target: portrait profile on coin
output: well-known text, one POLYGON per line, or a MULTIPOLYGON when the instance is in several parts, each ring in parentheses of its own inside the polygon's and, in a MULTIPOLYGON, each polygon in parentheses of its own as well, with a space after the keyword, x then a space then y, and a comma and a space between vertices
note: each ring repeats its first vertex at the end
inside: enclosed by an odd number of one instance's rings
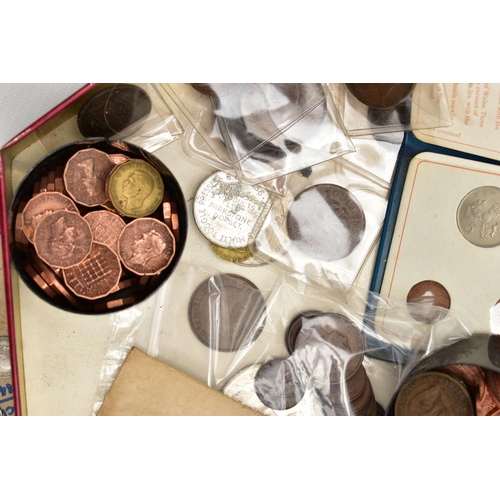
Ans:
POLYGON ((146 199, 153 191, 155 184, 155 180, 146 172, 135 170, 131 174, 123 183, 123 195, 126 201, 126 209, 137 209, 142 207, 146 199))

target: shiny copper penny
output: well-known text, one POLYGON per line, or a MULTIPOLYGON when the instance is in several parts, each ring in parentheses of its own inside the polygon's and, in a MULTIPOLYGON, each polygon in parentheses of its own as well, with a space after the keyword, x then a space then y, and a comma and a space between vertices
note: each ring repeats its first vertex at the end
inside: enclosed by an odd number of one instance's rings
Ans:
POLYGON ((122 218, 118 215, 106 210, 100 210, 91 212, 84 216, 84 218, 88 223, 92 232, 93 238, 95 242, 103 243, 111 248, 114 252, 118 253, 118 240, 126 224, 122 218))
POLYGON ((25 262, 24 265, 25 270, 27 271, 29 275, 33 280, 50 298, 55 299, 57 296, 56 292, 52 288, 28 262, 25 262))
POLYGON ((230 352, 245 348, 254 342, 261 335, 266 319, 265 299, 262 294, 252 282, 240 276, 232 274, 220 274, 207 279, 199 285, 191 297, 188 310, 188 318, 192 330, 200 341, 206 346, 218 351, 230 352))
POLYGON ((119 165, 126 162, 127 160, 128 162, 131 158, 125 155, 121 154, 111 154, 109 155, 108 155, 110 160, 116 165, 119 165))
POLYGON ((41 220, 47 215, 56 211, 65 210, 79 213, 75 203, 69 197, 57 192, 42 192, 29 200, 22 212, 22 227, 29 241, 33 243, 35 230, 41 220))
POLYGON ((468 392, 464 385, 452 377, 443 373, 433 371, 429 371, 416 376, 404 385, 399 392, 395 404, 395 414, 398 416, 474 416, 474 409, 472 401, 468 392))
POLYGON ((500 407, 500 373, 492 370, 485 370, 486 376, 486 383, 490 392, 497 403, 500 407))
POLYGON ((118 243, 118 253, 121 260, 126 268, 139 275, 152 275, 157 274, 167 268, 174 256, 176 247, 174 236, 167 225, 156 219, 152 218, 139 218, 127 224, 121 234, 118 243))
POLYGON ((76 295, 80 297, 92 300, 107 296, 117 285, 120 279, 121 273, 121 265, 117 254, 106 245, 94 242, 90 253, 82 262, 63 271, 64 280, 68 288, 76 295))
POLYGON ((367 106, 379 109, 389 109, 397 106, 409 98, 415 87, 416 83, 350 83, 346 85, 350 92, 361 102, 367 106))
POLYGON ((300 368, 294 365, 292 360, 290 359, 274 359, 262 365, 256 374, 254 381, 255 392, 261 401, 268 407, 275 410, 287 410, 297 405, 304 395, 306 387, 305 378, 301 372, 300 368))
POLYGON ((485 376, 484 371, 479 367, 474 365, 455 364, 451 365, 446 365, 433 370, 445 373, 455 378, 465 384, 472 398, 475 397, 476 394, 480 392, 481 388, 485 383, 485 376))
POLYGON ((431 324, 441 320, 447 315, 447 311, 450 307, 451 303, 450 295, 443 285, 433 280, 425 280, 413 285, 408 294, 406 300, 409 312, 413 318, 422 323, 431 324), (443 310, 436 309, 435 307, 441 307, 443 310))
POLYGON ((66 189, 70 195, 76 202, 89 207, 100 205, 107 201, 107 195, 105 189, 105 183, 106 179, 115 165, 106 153, 93 148, 87 148, 79 151, 68 160, 64 173, 64 180, 66 189))
POLYGON ((309 372, 315 377, 315 372, 322 374, 327 370, 330 374, 330 383, 340 382, 343 373, 344 379, 349 379, 360 368, 364 357, 364 341, 360 331, 353 322, 343 315, 334 313, 324 313, 303 319, 300 331, 297 336, 293 349, 298 355, 309 372))
POLYGON ((302 253, 314 259, 328 262, 342 259, 352 253, 362 240, 365 230, 366 224, 364 212, 358 201, 351 192, 340 186, 332 184, 319 184, 310 187, 301 192, 295 199, 290 206, 287 218, 287 225, 289 236, 296 248, 302 253))
POLYGON ((67 211, 58 211, 47 215, 41 220, 36 228, 34 235, 34 246, 39 257, 50 266, 63 269, 71 267, 80 263, 90 252, 93 239, 89 224, 78 213, 67 211))

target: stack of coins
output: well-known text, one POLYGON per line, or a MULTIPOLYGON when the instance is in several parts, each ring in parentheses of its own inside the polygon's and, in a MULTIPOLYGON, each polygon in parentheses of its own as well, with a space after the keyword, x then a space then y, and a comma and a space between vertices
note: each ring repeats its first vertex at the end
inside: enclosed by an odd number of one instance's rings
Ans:
POLYGON ((362 364, 364 357, 364 342, 360 331, 348 318, 341 314, 307 311, 296 316, 290 323, 285 334, 285 343, 292 357, 297 357, 309 374, 323 405, 325 415, 344 415, 373 416, 381 413, 375 399, 371 383, 362 364))
POLYGON ((66 309, 84 312, 105 312, 133 304, 140 300, 145 289, 151 290, 161 280, 161 274, 171 263, 181 237, 177 207, 171 197, 157 168, 148 161, 131 157, 126 154, 108 154, 96 148, 88 147, 77 151, 63 164, 49 165, 34 183, 31 194, 18 204, 16 213, 12 214, 13 232, 12 251, 23 254, 22 270, 50 301, 66 309))

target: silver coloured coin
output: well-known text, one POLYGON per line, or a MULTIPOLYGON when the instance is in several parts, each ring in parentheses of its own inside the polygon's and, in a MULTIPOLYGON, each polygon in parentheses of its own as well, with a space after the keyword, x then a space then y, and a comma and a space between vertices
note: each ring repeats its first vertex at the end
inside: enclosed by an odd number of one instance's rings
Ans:
POLYGON ((301 400, 293 407, 286 410, 274 410, 265 405, 258 396, 255 390, 254 382, 256 375, 262 364, 256 364, 240 371, 226 383, 222 390, 223 394, 237 401, 263 415, 270 416, 308 416, 323 415, 322 408, 315 393, 311 390, 307 388, 301 400))
POLYGON ((0 337, 0 378, 7 378, 11 376, 10 347, 8 337, 0 337))
POLYGON ((225 248, 241 248, 249 245, 252 231, 257 221, 270 202, 270 193, 263 187, 247 185, 234 176, 224 172, 217 172, 209 177, 200 185, 194 198, 193 209, 195 221, 203 236, 215 244, 225 248))
POLYGON ((463 198, 458 207, 457 212, 457 224, 460 231, 466 240, 476 246, 484 248, 491 248, 500 245, 500 189, 493 186, 483 186, 475 189, 471 191, 463 198))

